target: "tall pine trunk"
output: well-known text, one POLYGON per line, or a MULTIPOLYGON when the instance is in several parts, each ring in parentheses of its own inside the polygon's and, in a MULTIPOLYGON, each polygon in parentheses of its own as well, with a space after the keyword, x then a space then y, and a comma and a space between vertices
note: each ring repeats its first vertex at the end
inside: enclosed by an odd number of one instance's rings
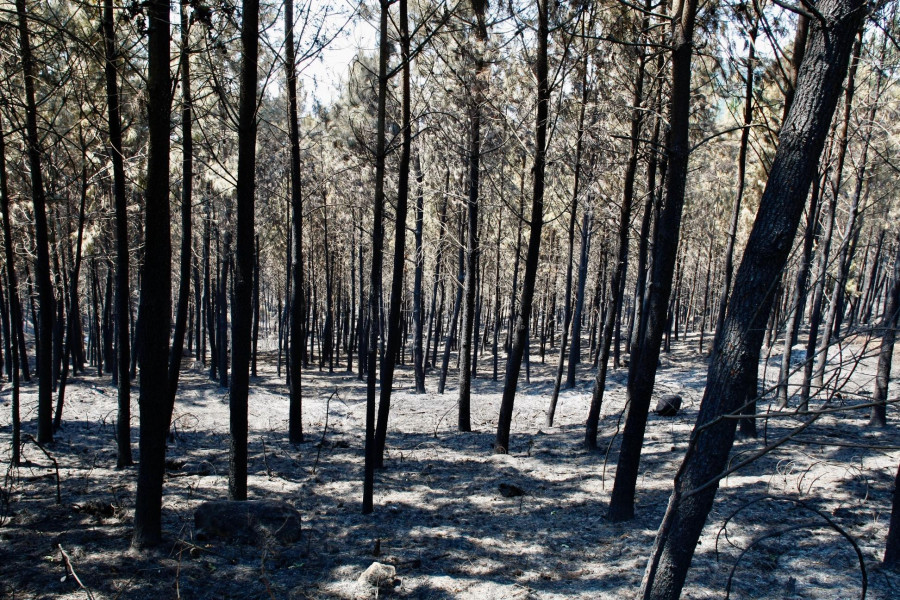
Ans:
POLYGON ((642 584, 641 597, 649 600, 675 599, 679 597, 699 537, 713 503, 718 482, 727 466, 737 421, 723 417, 740 410, 745 395, 747 382, 758 360, 765 325, 774 301, 774 285, 759 285, 760 281, 775 282, 784 268, 791 250, 811 180, 814 175, 840 91, 854 37, 866 12, 862 0, 822 0, 815 5, 828 21, 827 30, 813 22, 806 57, 801 67, 793 104, 787 116, 767 183, 736 279, 724 326, 708 371, 707 386, 685 458, 675 478, 674 489, 656 539, 642 584))
POLYGON ((168 0, 149 0, 147 9, 149 22, 147 96, 149 142, 147 160, 147 183, 145 198, 144 261, 141 277, 141 293, 139 313, 140 411, 139 466, 135 507, 133 543, 138 547, 158 544, 161 540, 162 487, 165 470, 166 441, 173 407, 169 390, 168 367, 169 334, 171 319, 171 244, 169 190, 169 134, 171 93, 170 60, 170 4, 168 0))

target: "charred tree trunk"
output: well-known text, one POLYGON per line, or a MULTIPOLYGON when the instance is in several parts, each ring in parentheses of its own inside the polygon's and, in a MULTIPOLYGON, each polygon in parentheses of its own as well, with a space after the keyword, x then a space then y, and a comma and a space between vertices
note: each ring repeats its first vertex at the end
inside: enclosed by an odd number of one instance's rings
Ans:
POLYGON ((513 408, 522 361, 525 355, 528 342, 528 324, 531 313, 539 259, 543 216, 547 139, 550 93, 548 67, 549 0, 538 0, 537 50, 535 57, 535 72, 537 80, 537 109, 535 133, 535 155, 533 169, 533 190, 529 240, 520 306, 512 339, 505 377, 494 451, 501 454, 508 453, 513 408))
POLYGON ((190 74, 190 25, 185 4, 181 3, 180 12, 182 43, 180 62, 182 97, 181 117, 182 133, 182 161, 181 240, 179 274, 179 286, 173 336, 169 365, 169 384, 171 399, 173 405, 177 391, 189 310, 192 240, 193 157, 192 130, 192 102, 190 74))
POLYGON ((304 316, 306 310, 304 292, 303 253, 303 232, 302 228, 303 206, 300 160, 298 111, 297 102, 295 45, 294 34, 293 0, 285 0, 285 45, 287 74, 289 135, 290 139, 291 189, 291 238, 292 248, 288 251, 292 295, 290 299, 290 318, 284 321, 289 326, 290 336, 283 336, 285 340, 289 340, 288 361, 288 370, 290 376, 289 439, 291 443, 301 443, 303 439, 302 412, 302 355, 305 343, 304 316))
POLYGON ((362 514, 373 513, 374 476, 378 455, 375 437, 376 377, 379 338, 381 332, 379 315, 382 280, 384 233, 383 221, 385 196, 384 187, 386 151, 386 105, 388 78, 387 67, 389 53, 388 28, 390 0, 379 0, 380 6, 377 115, 375 156, 376 168, 373 207, 373 229, 369 297, 369 319, 368 342, 366 350, 367 376, 367 392, 364 471, 362 514))
POLYGON ((241 44, 242 52, 238 122, 238 156, 236 202, 236 245, 234 275, 234 299, 232 303, 232 376, 229 399, 231 436, 229 470, 229 500, 247 500, 247 486, 249 365, 251 345, 252 295, 254 263, 256 144, 257 124, 257 80, 259 33, 259 0, 244 0, 242 6, 241 44))
POLYGON ((375 468, 383 468, 384 453, 394 374, 402 343, 402 329, 403 279, 405 263, 406 227, 408 208, 410 162, 411 154, 410 89, 410 44, 408 27, 407 0, 399 0, 400 34, 401 59, 402 63, 401 76, 402 99, 401 104, 401 151, 399 163, 398 188, 395 216, 393 271, 387 329, 387 341, 385 354, 382 360, 380 397, 375 435, 375 468))
POLYGON ((794 102, 787 116, 765 190, 737 275, 729 309, 708 374, 708 382, 686 456, 675 478, 674 488, 644 576, 640 597, 650 600, 675 599, 679 597, 697 542, 713 502, 718 482, 727 466, 735 430, 735 420, 723 417, 739 410, 745 397, 746 383, 761 348, 764 325, 772 306, 774 286, 757 283, 777 281, 787 261, 806 198, 824 143, 829 123, 834 112, 854 38, 865 15, 865 4, 860 0, 822 0, 816 5, 827 21, 827 30, 813 22, 806 57, 800 71, 794 102))
MULTIPOLYGON (((10 222, 8 176, 6 167, 5 144, 2 119, 0 119, 0 209, 2 216, 4 239, 4 245, 9 302, 10 326, 11 331, 15 332, 21 329, 22 315, 18 292, 18 281, 15 266, 15 254, 13 246, 10 222)), ((11 361, 11 380, 12 384, 11 395, 11 437, 12 445, 10 459, 10 464, 18 466, 21 461, 21 432, 19 384, 18 345, 17 340, 13 339, 10 345, 11 361)))
POLYGON ((417 154, 415 163, 417 190, 415 213, 415 264, 413 298, 413 318, 414 322, 413 353, 414 370, 416 393, 425 394, 425 381, 423 340, 424 318, 424 300, 422 292, 424 265, 423 231, 424 217, 424 176, 421 169, 420 158, 417 154))
POLYGON ((646 331, 642 333, 639 354, 630 358, 627 395, 628 410, 614 486, 610 502, 609 518, 614 521, 628 520, 634 516, 634 498, 644 434, 666 320, 679 241, 681 219, 684 203, 690 145, 689 140, 690 78, 694 27, 698 0, 682 0, 673 20, 672 80, 667 151, 668 167, 663 211, 659 220, 658 238, 654 250, 650 295, 647 308, 646 331))
POLYGON ((55 301, 50 269, 49 239, 40 145, 37 122, 37 108, 35 98, 35 80, 37 76, 31 49, 25 0, 15 0, 18 19, 20 52, 24 77, 26 112, 25 145, 27 150, 30 173, 34 214, 34 228, 37 257, 35 264, 35 278, 39 296, 40 315, 37 324, 37 336, 36 347, 39 388, 38 393, 38 443, 45 444, 53 441, 52 416, 54 305, 55 301))
POLYGON ((471 393, 473 332, 476 308, 477 271, 479 248, 478 228, 479 210, 479 182, 481 155, 481 114, 486 88, 486 67, 482 50, 487 41, 487 31, 484 12, 487 4, 479 0, 473 0, 472 5, 476 17, 475 34, 477 42, 471 46, 474 56, 474 75, 469 108, 470 134, 468 156, 468 194, 466 206, 467 218, 466 267, 464 284, 462 322, 459 357, 460 362, 459 379, 459 402, 458 425, 459 430, 465 432, 471 431, 470 415, 471 393))
POLYGON ((133 544, 140 547, 158 544, 161 540, 162 487, 165 470, 166 441, 173 407, 170 401, 168 372, 169 336, 171 317, 171 246, 169 192, 169 134, 171 90, 170 63, 170 4, 168 0, 150 0, 147 7, 149 23, 147 97, 149 139, 145 201, 144 261, 141 280, 140 333, 140 433, 139 444, 140 458, 135 506, 133 544))

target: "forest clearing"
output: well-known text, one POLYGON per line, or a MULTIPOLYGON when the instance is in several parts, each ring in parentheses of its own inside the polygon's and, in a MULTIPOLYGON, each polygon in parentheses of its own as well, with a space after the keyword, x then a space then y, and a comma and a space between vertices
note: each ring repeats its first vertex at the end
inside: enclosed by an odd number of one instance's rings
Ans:
MULTIPOLYGON (((588 374, 561 397, 557 423, 550 429, 544 423, 552 377, 550 364, 533 364, 532 383, 524 386, 514 419, 513 444, 508 455, 492 454, 492 439, 499 402, 499 384, 486 378, 473 382, 473 433, 459 433, 453 424, 454 393, 415 395, 411 370, 401 368, 386 455, 388 467, 377 475, 376 514, 360 515, 365 389, 353 374, 311 372, 307 386, 308 442, 296 446, 286 443, 287 389, 275 379, 273 362, 266 362, 250 396, 250 499, 282 499, 301 511, 303 532, 299 542, 287 546, 266 538, 247 543, 197 539, 193 511, 202 501, 225 499, 228 438, 225 392, 194 369, 185 368, 184 390, 176 407, 168 452, 164 522, 167 535, 159 551, 146 555, 129 550, 134 490, 134 469, 116 470, 113 425, 115 390, 105 381, 88 376, 70 391, 71 417, 56 439, 62 502, 55 502, 56 478, 53 465, 34 444, 25 444, 26 461, 10 484, 0 536, 5 548, 0 577, 4 598, 84 598, 86 593, 71 579, 57 545, 64 547, 82 583, 98 598, 372 598, 380 591, 356 580, 373 561, 396 567, 396 580, 380 590, 381 596, 406 598, 629 598, 637 591, 677 465, 687 443, 704 383, 704 358, 678 344, 662 361, 658 392, 683 394, 685 409, 675 417, 651 417, 643 458, 636 520, 622 525, 608 522, 604 513, 616 467, 605 452, 587 452, 580 439, 590 391, 588 374), (518 487, 523 495, 504 496, 502 485, 518 487)), ((870 361, 859 366, 842 387, 848 399, 837 404, 844 410, 822 417, 801 436, 726 478, 694 559, 683 598, 721 598, 733 568, 732 598, 859 598, 862 574, 853 547, 822 518, 799 504, 821 511, 856 541, 868 566, 869 598, 896 598, 900 574, 880 568, 900 440, 895 413, 887 430, 868 430, 868 410, 858 410, 875 375, 870 361), (762 539, 773 532, 796 527, 781 536, 762 539)), ((783 435, 803 419, 772 410, 762 438, 737 441, 733 454, 734 462, 783 435)), ((624 403, 624 370, 613 374, 601 428, 604 450, 616 431, 624 403)), ((34 406, 25 393, 26 422, 33 422, 34 406)))
POLYGON ((894 598, 900 596, 900 445, 896 349, 900 298, 900 1, 886 0, 0 0, 0 537, 0 595, 4 598, 582 598, 894 598))

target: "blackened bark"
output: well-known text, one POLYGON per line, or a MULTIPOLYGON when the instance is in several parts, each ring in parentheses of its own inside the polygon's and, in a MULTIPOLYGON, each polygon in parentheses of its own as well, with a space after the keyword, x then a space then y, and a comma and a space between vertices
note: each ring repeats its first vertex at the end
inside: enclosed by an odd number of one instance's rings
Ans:
POLYGON ((122 121, 119 111, 118 56, 112 0, 103 0, 103 33, 105 53, 106 92, 108 112, 110 156, 113 164, 113 197, 116 209, 116 293, 115 297, 117 386, 119 403, 116 419, 116 466, 121 469, 134 463, 131 453, 131 380, 128 375, 128 368, 131 364, 131 341, 129 335, 129 303, 128 202, 125 192, 125 158, 122 153, 122 121))
POLYGON ((401 151, 399 163, 398 190, 395 214, 393 273, 387 324, 387 340, 386 349, 381 366, 381 385, 375 436, 375 468, 382 468, 394 374, 402 343, 402 329, 403 278, 405 265, 406 227, 408 207, 411 148, 410 97, 410 44, 408 27, 407 0, 399 0, 400 42, 402 67, 401 74, 402 99, 401 104, 401 151))
POLYGON ((182 1, 180 8, 182 43, 180 62, 182 97, 181 117, 182 135, 182 163, 181 238, 179 277, 179 286, 176 312, 169 364, 169 384, 171 399, 173 405, 177 391, 187 325, 189 305, 192 245, 193 152, 192 135, 192 102, 190 72, 190 26, 187 13, 187 8, 182 1))
POLYGON ((764 325, 772 308, 774 285, 758 284, 777 281, 787 261, 812 178, 822 150, 844 77, 852 44, 866 11, 863 0, 821 0, 816 6, 828 22, 824 30, 818 22, 812 23, 807 55, 801 67, 794 101, 786 119, 764 193, 736 278, 730 307, 708 374, 708 382, 686 456, 677 474, 666 514, 660 527, 642 585, 641 598, 656 600, 679 598, 700 534, 712 505, 719 477, 727 465, 735 431, 735 420, 722 418, 741 409, 748 379, 762 343, 764 325))
MULTIPOLYGON (((893 272, 893 282, 888 292, 882 316, 881 329, 881 341, 874 393, 872 398, 873 406, 871 412, 869 426, 876 428, 886 427, 886 406, 893 354, 899 321, 898 316, 900 312, 900 235, 896 241, 895 257, 893 272)), ((898 502, 895 498, 894 504, 896 513, 898 502)), ((894 524, 892 516, 892 528, 894 524)))
MULTIPOLYGON (((15 267, 15 259, 10 222, 8 180, 8 176, 6 167, 5 144, 2 119, 0 119, 0 208, 3 224, 5 256, 11 326, 10 329, 15 332, 21 329, 22 317, 18 293, 18 282, 15 267)), ((18 345, 15 338, 10 345, 11 363, 11 428, 12 446, 10 460, 10 464, 19 465, 21 461, 21 434, 19 384, 18 345)))
POLYGON ((685 0, 679 3, 673 20, 672 87, 669 111, 669 138, 667 146, 668 167, 663 211, 659 220, 658 237, 654 249, 650 295, 647 308, 646 332, 642 332, 639 354, 630 358, 627 396, 628 410, 614 486, 610 502, 609 516, 612 521, 628 520, 634 516, 634 495, 644 434, 666 320, 678 247, 681 219, 684 203, 690 145, 688 137, 689 125, 691 62, 697 0, 685 0))
POLYGON ((475 26, 475 43, 472 48, 474 67, 474 72, 469 109, 470 132, 468 156, 467 199, 466 208, 467 218, 466 266, 464 283, 462 321, 459 357, 460 363, 458 396, 459 400, 458 425, 459 430, 465 432, 471 431, 470 415, 471 409, 471 393, 473 332, 476 308, 477 266, 480 249, 478 235, 482 108, 487 84, 486 78, 487 72, 483 54, 487 39, 487 32, 484 12, 487 4, 481 0, 473 0, 472 6, 477 22, 475 26))
POLYGON ((413 298, 413 318, 414 324, 413 347, 413 358, 416 393, 425 393, 424 351, 422 345, 423 341, 424 317, 424 300, 422 292, 422 283, 424 268, 423 230, 424 218, 424 176, 421 169, 420 158, 417 154, 415 163, 417 190, 415 213, 415 264, 413 298))
POLYGON ((253 316, 251 371, 251 377, 257 377, 257 357, 260 315, 260 286, 259 237, 256 233, 255 242, 253 276, 253 316))
POLYGON ((520 306, 512 339, 505 377, 494 452, 504 454, 508 452, 513 408, 521 366, 528 342, 528 324, 531 313, 540 252, 541 235, 543 223, 543 208, 550 92, 548 68, 549 0, 538 0, 538 12, 537 49, 535 57, 535 72, 537 80, 537 109, 535 133, 535 152, 533 168, 533 190, 529 240, 520 306))
POLYGON ((292 444, 303 442, 302 411, 302 357, 304 346, 305 332, 304 315, 306 311, 304 292, 302 215, 303 211, 302 184, 300 167, 299 129, 297 100, 293 5, 293 0, 285 0, 286 56, 291 173, 291 243, 294 247, 288 251, 291 283, 290 318, 285 320, 290 329, 288 357, 288 369, 290 377, 289 438, 292 444))
POLYGON ((15 0, 18 19, 19 39, 25 91, 26 113, 25 143, 27 150, 32 190, 35 242, 37 255, 35 265, 35 278, 39 296, 40 314, 37 325, 37 338, 36 344, 38 383, 38 443, 45 444, 53 441, 52 416, 54 308, 55 300, 50 269, 49 238, 41 155, 37 122, 37 110, 35 98, 35 80, 37 76, 31 49, 25 0, 15 0))
POLYGON ((391 0, 379 0, 380 8, 378 87, 375 160, 376 164, 375 185, 373 204, 373 221, 372 250, 369 295, 369 319, 368 342, 366 350, 367 376, 367 393, 362 514, 373 513, 374 475, 378 455, 375 437, 376 375, 379 339, 381 331, 379 318, 382 282, 384 231, 383 221, 385 196, 384 188, 386 149, 386 107, 388 76, 387 67, 389 53, 388 30, 389 9, 391 0))
POLYGON ((57 401, 53 424, 54 432, 60 428, 64 404, 67 381, 71 357, 73 353, 74 339, 77 333, 77 326, 79 313, 78 296, 78 289, 82 255, 82 245, 85 222, 85 212, 88 187, 86 150, 82 156, 82 165, 80 187, 80 199, 74 263, 68 284, 68 303, 67 310, 68 320, 66 324, 64 345, 57 401))
POLYGON ((589 209, 584 213, 582 222, 581 243, 574 312, 572 319, 572 341, 567 368, 566 389, 574 388, 576 381, 576 367, 581 361, 581 348, 582 320, 585 298, 585 291, 590 250, 593 216, 589 209))
MULTIPOLYGON (((741 133, 738 156, 738 174, 737 189, 734 200, 726 244, 723 267, 723 278, 713 344, 714 349, 720 331, 724 322, 732 280, 734 249, 741 210, 741 206, 745 188, 747 155, 750 129, 753 119, 753 102, 755 59, 755 45, 758 31, 759 17, 754 16, 748 32, 749 37, 748 46, 747 67, 745 79, 745 88, 743 126, 741 133)), ((703 334, 701 330, 701 340, 703 334)))
POLYGON ((170 2, 166 0, 150 0, 147 4, 149 31, 148 49, 147 104, 149 137, 145 210, 144 254, 139 314, 140 342, 139 354, 140 370, 140 458, 135 506, 133 544, 138 547, 158 544, 161 540, 161 517, 162 489, 165 466, 166 442, 173 406, 170 401, 168 373, 169 337, 171 318, 171 248, 169 186, 169 133, 171 92, 170 61, 170 2))
MULTIPOLYGON (((456 292, 451 317, 447 331, 438 385, 438 393, 443 395, 445 387, 449 366, 451 353, 457 340, 456 333, 459 316, 463 299, 463 284, 465 263, 464 252, 462 244, 460 243, 458 252, 458 274, 455 286, 456 292)), ((460 217, 458 230, 460 242, 463 234, 462 220, 460 217)))
POLYGON ((241 46, 242 52, 238 122, 238 156, 236 202, 236 247, 234 269, 234 299, 232 303, 232 373, 229 402, 231 438, 229 472, 229 499, 234 500, 247 500, 247 486, 249 365, 251 346, 252 298, 254 261, 255 215, 255 177, 256 167, 257 99, 259 28, 259 0, 244 0, 242 6, 241 46))

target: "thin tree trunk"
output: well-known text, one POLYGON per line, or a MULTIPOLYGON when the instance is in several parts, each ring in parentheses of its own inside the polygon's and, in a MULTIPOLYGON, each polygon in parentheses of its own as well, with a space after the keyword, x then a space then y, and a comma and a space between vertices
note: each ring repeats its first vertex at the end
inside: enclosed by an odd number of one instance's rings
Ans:
MULTIPOLYGON (((900 310, 900 235, 896 241, 895 257, 893 272, 893 282, 889 289, 881 320, 881 344, 875 382, 875 389, 872 398, 873 406, 871 410, 869 426, 873 428, 883 428, 887 426, 886 415, 886 404, 888 397, 888 388, 891 372, 892 360, 897 332, 900 310)), ((892 516, 891 527, 895 525, 892 516)), ((898 503, 894 500, 895 510, 898 503)), ((884 562, 889 562, 886 557, 884 562)))
POLYGON ((181 210, 181 241, 179 275, 179 286, 173 336, 169 364, 169 385, 172 404, 177 393, 189 309, 192 242, 193 155, 192 134, 192 102, 190 72, 190 27, 186 5, 181 3, 180 12, 182 43, 180 62, 182 97, 181 123, 182 129, 182 187, 181 210))
POLYGON ((417 153, 415 164, 417 191, 415 213, 415 264, 413 298, 413 318, 414 322, 413 353, 414 370, 416 393, 423 394, 425 390, 424 352, 422 344, 423 340, 424 318, 424 301, 422 290, 424 263, 423 233, 424 215, 424 176, 422 172, 420 158, 417 153))
POLYGON ((303 316, 306 311, 304 292, 303 253, 303 234, 302 225, 303 209, 302 186, 300 166, 299 131, 296 80, 296 69, 293 6, 293 0, 285 0, 285 43, 288 97, 288 111, 290 146, 291 178, 291 238, 288 259, 291 295, 290 300, 290 318, 285 320, 289 327, 290 335, 283 337, 289 345, 288 371, 290 375, 289 438, 291 443, 301 443, 303 439, 302 412, 302 355, 305 345, 305 330, 303 316))
MULTIPOLYGON (((21 330, 22 317, 18 291, 18 281, 15 266, 15 258, 10 221, 8 179, 6 166, 5 145, 2 117, 0 117, 0 209, 2 216, 9 303, 9 308, 11 331, 21 330)), ((21 433, 18 354, 19 348, 15 338, 10 345, 11 361, 12 368, 10 373, 12 382, 11 397, 11 440, 12 444, 10 460, 10 464, 18 466, 21 461, 21 433)))
POLYGON ((674 15, 672 37, 672 87, 669 114, 670 132, 667 146, 668 166, 664 207, 659 220, 658 239, 654 248, 653 273, 647 312, 646 332, 642 335, 638 356, 632 356, 629 371, 627 397, 628 408, 623 438, 609 510, 609 518, 614 521, 628 520, 634 516, 634 495, 644 434, 651 397, 653 391, 662 338, 665 328, 679 239, 681 219, 684 204, 689 152, 690 69, 693 43, 693 33, 698 0, 683 0, 674 15))
POLYGON ((408 28, 407 0, 399 0, 400 34, 401 59, 402 63, 401 78, 402 97, 401 108, 401 133, 402 137, 398 179, 398 189, 395 213, 394 251, 390 301, 386 335, 387 339, 386 349, 381 366, 381 382, 380 397, 375 435, 375 452, 374 459, 376 468, 383 468, 384 452, 395 368, 402 344, 402 330, 403 277, 405 264, 406 236, 409 189, 409 179, 411 152, 410 89, 410 44, 408 28))
POLYGON ((377 115, 375 156, 376 168, 373 207, 373 228, 369 302, 369 331, 366 360, 367 364, 367 392, 364 471, 362 514, 373 513, 374 473, 377 464, 378 450, 375 439, 376 377, 378 347, 381 330, 379 316, 382 279, 384 232, 383 220, 385 195, 384 188, 386 149, 386 105, 388 78, 387 65, 389 55, 388 28, 390 0, 379 0, 380 5, 377 115))
POLYGON ((35 80, 37 76, 31 49, 25 0, 16 0, 19 33, 20 53, 24 78, 26 112, 25 145, 27 149, 32 191, 35 241, 37 256, 35 264, 35 278, 39 296, 40 310, 37 332, 37 368, 39 384, 38 397, 38 443, 47 444, 53 441, 52 416, 54 307, 55 300, 50 270, 49 239, 40 145, 37 122, 37 110, 35 98, 35 80))
POLYGON ((528 323, 531 313, 540 253, 540 247, 543 217, 547 139, 550 93, 548 68, 549 0, 538 0, 537 50, 535 56, 535 72, 537 80, 537 109, 535 133, 535 153, 533 169, 533 188, 529 240, 519 313, 517 317, 506 371, 494 451, 503 454, 508 452, 512 417, 515 397, 521 366, 528 342, 528 323))

